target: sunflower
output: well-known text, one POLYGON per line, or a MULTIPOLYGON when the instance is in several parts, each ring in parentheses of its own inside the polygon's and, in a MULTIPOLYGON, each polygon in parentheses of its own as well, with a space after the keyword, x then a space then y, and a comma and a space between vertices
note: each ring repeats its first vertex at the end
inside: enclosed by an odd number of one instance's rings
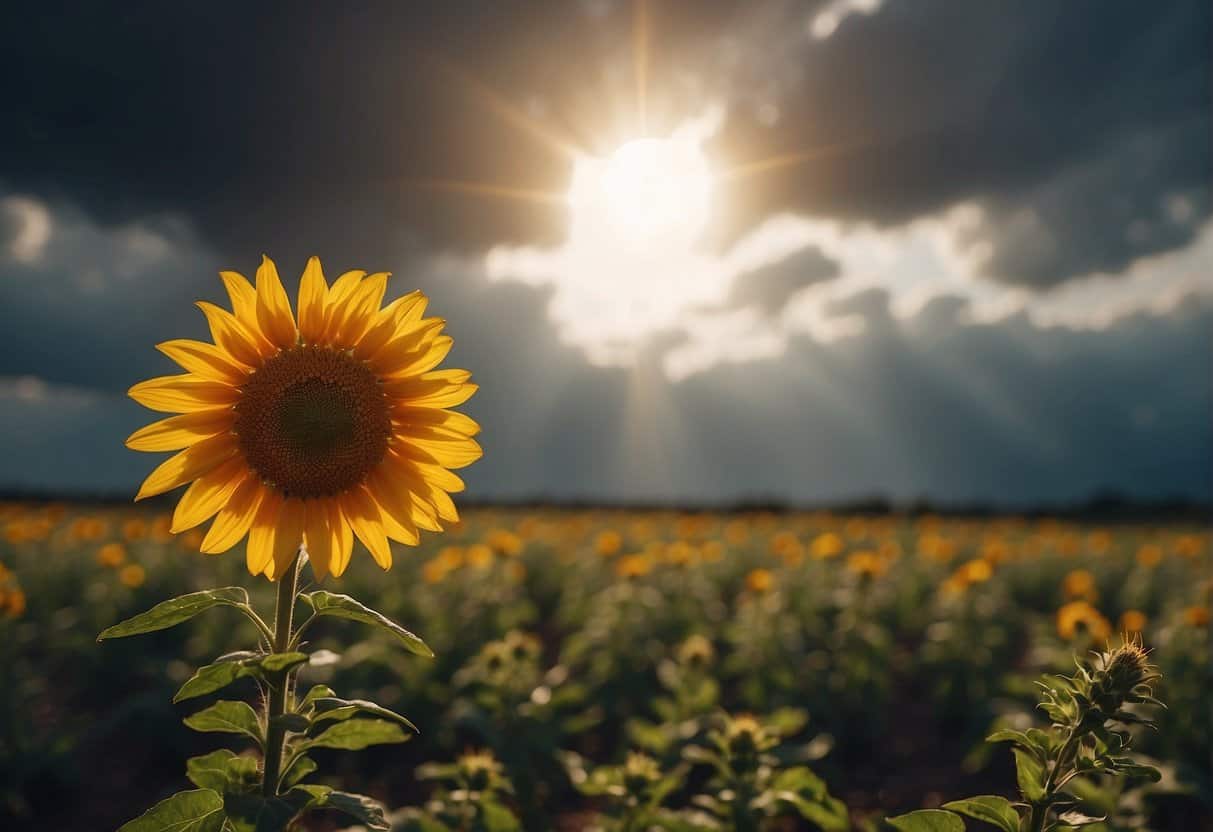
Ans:
POLYGON ((188 372, 148 380, 132 387, 128 395, 151 410, 176 414, 134 432, 125 443, 130 449, 155 452, 180 451, 156 468, 141 486, 136 501, 191 483, 175 508, 171 529, 176 534, 215 518, 199 545, 202 552, 220 554, 247 537, 247 562, 250 573, 277 580, 303 547, 317 577, 342 574, 349 563, 355 536, 385 571, 392 563, 389 539, 416 546, 420 530, 441 531, 442 524, 459 518, 449 494, 463 489, 463 481, 449 470, 469 465, 481 456, 475 421, 449 409, 465 402, 477 389, 465 370, 434 370, 452 348, 441 318, 424 318, 427 298, 417 290, 382 307, 388 274, 349 270, 328 286, 317 258, 310 258, 300 281, 297 320, 273 262, 264 256, 253 285, 237 272, 221 272, 233 311, 199 301, 215 343, 174 339, 156 347, 188 372))

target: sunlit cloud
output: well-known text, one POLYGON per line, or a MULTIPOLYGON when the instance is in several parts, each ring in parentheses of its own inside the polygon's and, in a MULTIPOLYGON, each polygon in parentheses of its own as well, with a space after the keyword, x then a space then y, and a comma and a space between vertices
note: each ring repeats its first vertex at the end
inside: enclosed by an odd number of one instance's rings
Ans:
POLYGON ((0 198, 0 256, 5 256, 22 263, 32 263, 40 258, 51 236, 52 222, 50 213, 44 203, 26 196, 11 195, 0 198))

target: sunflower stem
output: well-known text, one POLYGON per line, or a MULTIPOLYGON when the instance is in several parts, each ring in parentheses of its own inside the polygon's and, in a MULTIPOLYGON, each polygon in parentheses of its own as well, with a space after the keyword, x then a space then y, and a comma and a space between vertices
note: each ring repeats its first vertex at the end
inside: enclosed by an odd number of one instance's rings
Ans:
MULTIPOLYGON (((291 671, 285 671, 276 679, 270 679, 270 691, 266 707, 266 744, 263 777, 263 795, 268 798, 276 797, 281 773, 281 766, 286 734, 286 730, 280 718, 286 710, 291 671)), ((293 612, 297 596, 300 560, 298 554, 283 574, 278 587, 272 646, 274 652, 285 652, 291 643, 293 612)))

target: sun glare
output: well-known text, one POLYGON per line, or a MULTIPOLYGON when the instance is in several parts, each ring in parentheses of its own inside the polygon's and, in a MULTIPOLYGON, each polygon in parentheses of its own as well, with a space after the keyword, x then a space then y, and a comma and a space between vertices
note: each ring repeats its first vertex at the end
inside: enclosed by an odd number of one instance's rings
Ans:
POLYGON ((670 138, 646 138, 629 141, 605 159, 585 157, 576 162, 569 194, 573 238, 608 239, 630 246, 684 246, 694 242, 708 219, 712 182, 707 160, 697 142, 676 135, 670 138))

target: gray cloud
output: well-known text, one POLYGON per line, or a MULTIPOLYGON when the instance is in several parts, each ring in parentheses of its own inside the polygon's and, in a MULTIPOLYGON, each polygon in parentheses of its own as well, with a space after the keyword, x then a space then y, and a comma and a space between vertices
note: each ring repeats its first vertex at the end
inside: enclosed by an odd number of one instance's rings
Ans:
POLYGON ((790 297, 803 288, 836 277, 839 273, 839 265, 815 246, 809 246, 779 261, 740 275, 735 278, 730 297, 733 306, 756 306, 766 314, 773 314, 783 307, 790 297))

